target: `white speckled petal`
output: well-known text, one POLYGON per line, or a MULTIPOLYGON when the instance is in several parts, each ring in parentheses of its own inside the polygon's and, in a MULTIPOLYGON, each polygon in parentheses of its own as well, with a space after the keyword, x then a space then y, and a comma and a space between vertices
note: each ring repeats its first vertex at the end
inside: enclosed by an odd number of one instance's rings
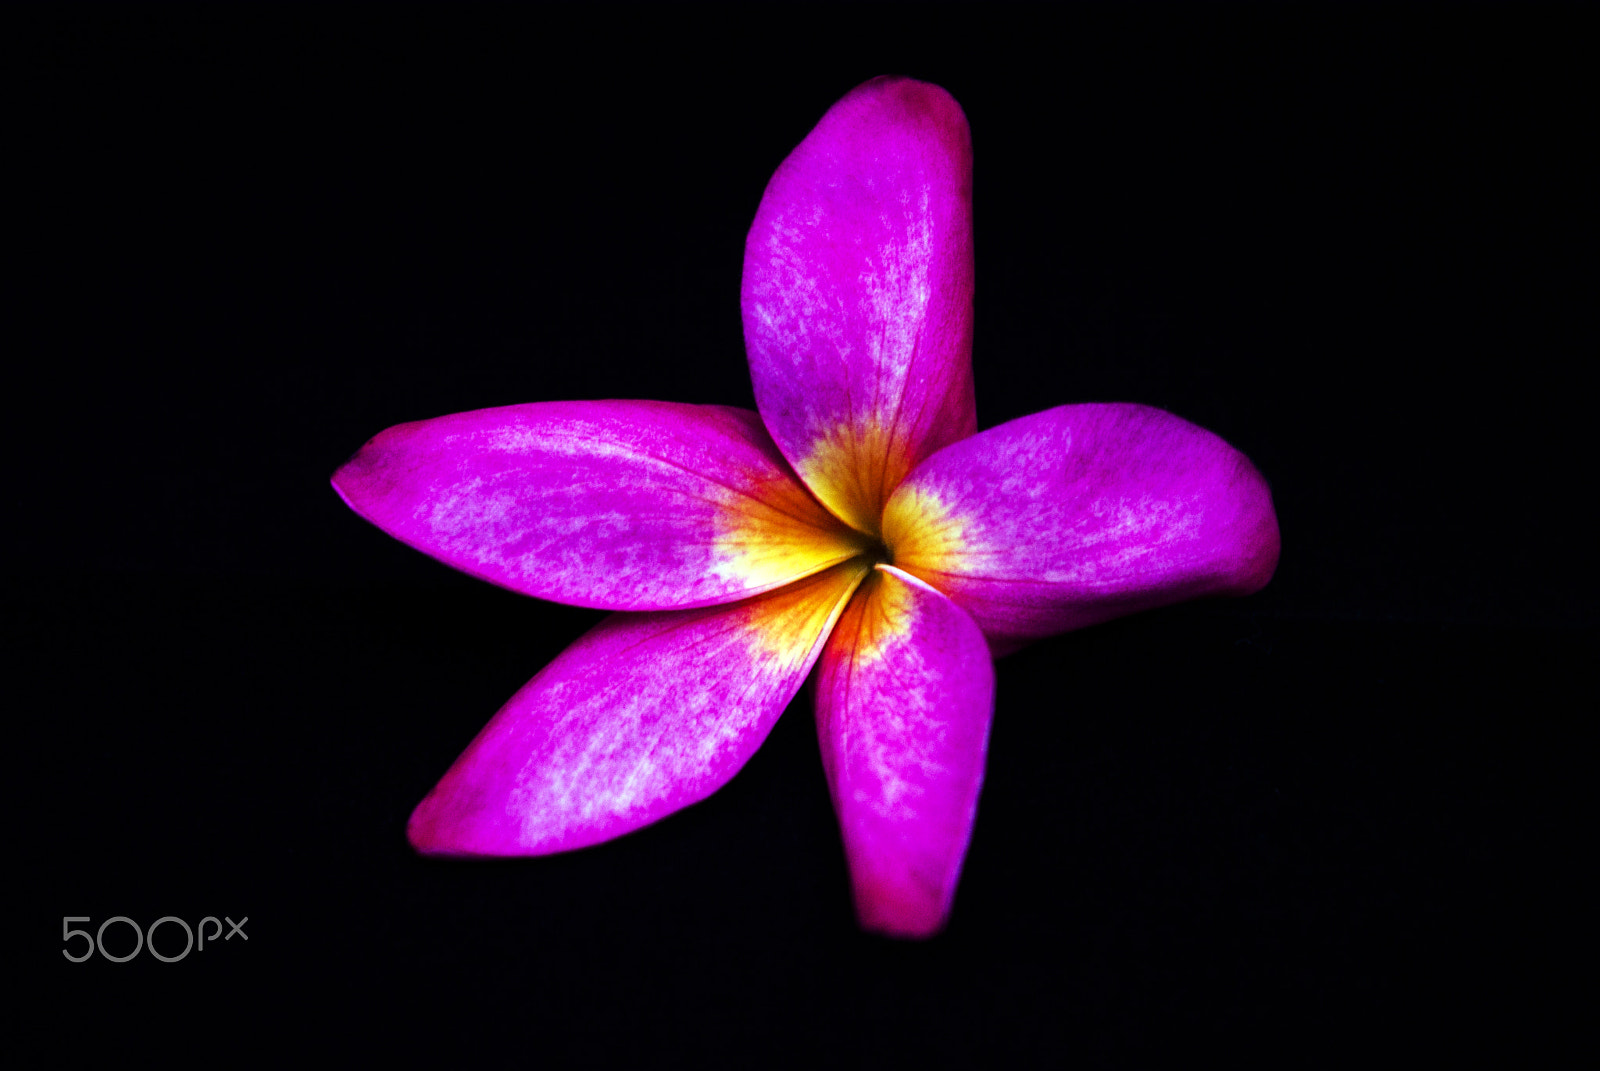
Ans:
POLYGON ((747 350, 758 409, 780 448, 813 493, 838 516, 864 532, 876 533, 883 501, 919 461, 976 430, 971 361, 973 290, 970 134, 956 100, 940 87, 903 78, 881 77, 859 86, 837 103, 774 173, 747 237, 741 298, 747 350))
POLYGON ((412 815, 407 833, 414 847, 425 853, 498 856, 545 854, 592 845, 637 829, 711 794, 729 780, 753 754, 805 679, 833 622, 868 569, 864 564, 848 562, 784 588, 731 606, 645 614, 613 615, 573 645, 508 701, 412 815))
POLYGON ((861 539, 825 511, 800 484, 753 411, 642 400, 534 403, 468 412, 392 427, 374 438, 334 475, 333 484, 352 509, 393 536, 458 569, 519 592, 570 604, 617 610, 675 609, 732 602, 808 576, 859 553, 861 539))
POLYGON ((864 928, 902 937, 927 937, 945 925, 972 830, 983 776, 994 695, 993 668, 984 638, 976 624, 946 597, 920 581, 890 566, 880 566, 847 608, 824 650, 817 683, 817 720, 822 757, 846 849, 858 917, 864 928))
POLYGON ((1034 638, 1206 594, 1248 595, 1268 583, 1278 560, 1279 534, 1268 485, 1247 458, 1217 436, 1166 412, 1134 404, 1067 405, 1009 422, 947 448, 930 458, 896 491, 885 512, 885 536, 897 565, 937 587, 973 616, 998 654, 1034 638))

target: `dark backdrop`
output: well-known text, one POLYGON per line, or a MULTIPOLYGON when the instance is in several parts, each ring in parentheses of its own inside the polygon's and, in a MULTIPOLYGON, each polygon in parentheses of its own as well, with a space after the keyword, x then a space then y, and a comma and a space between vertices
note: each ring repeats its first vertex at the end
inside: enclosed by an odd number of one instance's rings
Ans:
MULTIPOLYGON (((980 1063, 1260 1051, 1294 1064, 1338 1052, 1480 1050, 1558 1035, 1575 1004, 1553 983, 1575 936, 1559 911, 1580 780, 1578 663, 1593 641, 1592 528, 1577 369, 1594 360, 1592 181, 1579 167, 1593 125, 1575 8, 746 7, 195 11, 64 8, 8 10, 9 352, 13 696, 24 912, 11 968, 45 1001, 57 1045, 168 1046, 215 1025, 236 1049, 358 1039, 361 1049, 506 1042, 531 1065, 822 1059, 980 1063), (982 426, 1069 401, 1140 401, 1212 428, 1253 458, 1272 485, 1284 537, 1278 576, 1252 599, 1181 606, 1042 642, 1001 662, 988 779, 951 926, 937 941, 902 945, 858 933, 804 692, 745 771, 711 800, 623 840, 562 857, 471 865, 418 860, 402 837, 407 814, 504 699, 601 615, 525 599, 461 576, 391 540, 344 508, 326 480, 365 439, 393 423, 523 401, 626 396, 752 406, 737 305, 744 236, 769 175, 836 98, 866 78, 894 71, 943 84, 973 126, 978 287, 975 365, 982 426), (176 962, 65 962, 58 917, 249 916, 245 933, 176 962)), ((120 922, 105 932, 114 955, 134 945, 120 922)))

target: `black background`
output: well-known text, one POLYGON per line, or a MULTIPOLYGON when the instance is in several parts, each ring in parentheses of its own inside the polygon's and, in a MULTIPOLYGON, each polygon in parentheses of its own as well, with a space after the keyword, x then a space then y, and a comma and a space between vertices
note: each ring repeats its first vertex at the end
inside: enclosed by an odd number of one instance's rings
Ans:
POLYGON ((498 1046, 535 1065, 806 1061, 975 1063, 1263 1054, 1295 1065, 1337 1055, 1508 1050, 1559 1036, 1578 1003, 1558 980, 1579 956, 1565 915, 1581 789, 1579 658, 1593 659, 1592 495, 1578 370, 1593 362, 1592 108, 1576 8, 749 7, 198 11, 55 8, 6 13, 10 451, 14 766, 25 913, 12 915, 11 968, 41 1000, 58 1047, 169 1048, 190 1031, 223 1030, 223 1054, 269 1046, 417 1053, 439 1043, 474 1062, 498 1046), (620 396, 752 406, 737 304, 744 236, 771 171, 839 96, 881 72, 939 82, 963 104, 974 132, 979 424, 1074 401, 1143 401, 1215 430, 1254 459, 1273 487, 1284 539, 1277 578, 1252 599, 1179 606, 1043 642, 1001 662, 987 782, 951 926, 938 940, 908 945, 859 934, 804 692, 753 761, 717 796, 646 831, 570 856, 471 865, 417 859, 402 836, 409 811, 505 698, 601 615, 525 599, 459 575, 389 539, 344 508, 326 480, 363 441, 393 423, 515 402, 620 396), (59 917, 249 917, 246 933, 174 964, 62 960, 59 917))

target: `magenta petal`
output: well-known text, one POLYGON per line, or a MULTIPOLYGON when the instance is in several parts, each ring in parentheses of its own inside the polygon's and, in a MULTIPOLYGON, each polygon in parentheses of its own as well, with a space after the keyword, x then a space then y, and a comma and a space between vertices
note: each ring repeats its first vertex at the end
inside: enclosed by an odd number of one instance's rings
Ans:
POLYGON ((407 830, 413 847, 428 853, 483 855, 545 854, 592 845, 639 828, 709 795, 729 780, 758 748, 814 663, 826 633, 866 571, 861 564, 847 563, 796 584, 733 606, 610 617, 564 652, 502 708, 415 811, 407 830))
POLYGON ((1268 486, 1249 460, 1215 435, 1166 412, 1134 404, 1085 404, 1060 407, 1009 422, 945 449, 921 466, 897 491, 887 509, 884 532, 897 564, 945 592, 977 621, 998 652, 1028 640, 1139 610, 1206 594, 1248 595, 1268 583, 1279 557, 1279 533, 1268 486))
POLYGON ((755 414, 746 410, 645 401, 595 401, 527 404, 458 414, 389 428, 371 441, 332 478, 349 506, 390 534, 458 569, 525 594, 602 609, 667 609, 724 603, 767 591, 845 560, 859 551, 859 540, 816 503, 795 478, 755 414))
POLYGON ((976 430, 971 368, 973 282, 970 137, 965 117, 949 93, 931 84, 881 77, 859 87, 837 103, 777 170, 766 191, 747 240, 742 292, 745 335, 757 404, 766 425, 803 480, 832 511, 862 531, 877 533, 882 502, 916 463, 976 430))
POLYGON ((847 852, 858 918, 864 928, 900 937, 926 937, 938 932, 946 921, 970 837, 983 775, 994 693, 993 668, 983 634, 967 615, 937 591, 892 567, 882 565, 851 602, 824 650, 817 686, 817 715, 822 757, 847 852))

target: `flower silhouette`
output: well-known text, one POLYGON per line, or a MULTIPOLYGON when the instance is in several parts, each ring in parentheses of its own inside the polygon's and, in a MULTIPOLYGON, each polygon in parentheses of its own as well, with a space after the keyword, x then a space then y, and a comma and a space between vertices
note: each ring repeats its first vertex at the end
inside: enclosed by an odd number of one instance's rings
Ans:
POLYGON ((383 431, 333 476, 334 487, 354 510, 395 537, 463 571, 537 598, 618 611, 570 647, 510 699, 413 813, 407 833, 419 852, 470 855, 536 855, 588 846, 640 828, 714 792, 740 770, 815 666, 820 749, 847 852, 858 918, 868 930, 925 937, 944 927, 974 821, 993 706, 993 657, 1039 637, 1202 594, 1250 594, 1270 579, 1280 544, 1268 487, 1247 459, 1212 434, 1158 410, 1127 404, 1064 405, 977 434, 971 368, 973 273, 968 125, 957 103, 936 85, 880 77, 840 100, 772 177, 748 237, 741 299, 749 362, 759 411, 646 401, 539 402, 440 417, 383 431))

